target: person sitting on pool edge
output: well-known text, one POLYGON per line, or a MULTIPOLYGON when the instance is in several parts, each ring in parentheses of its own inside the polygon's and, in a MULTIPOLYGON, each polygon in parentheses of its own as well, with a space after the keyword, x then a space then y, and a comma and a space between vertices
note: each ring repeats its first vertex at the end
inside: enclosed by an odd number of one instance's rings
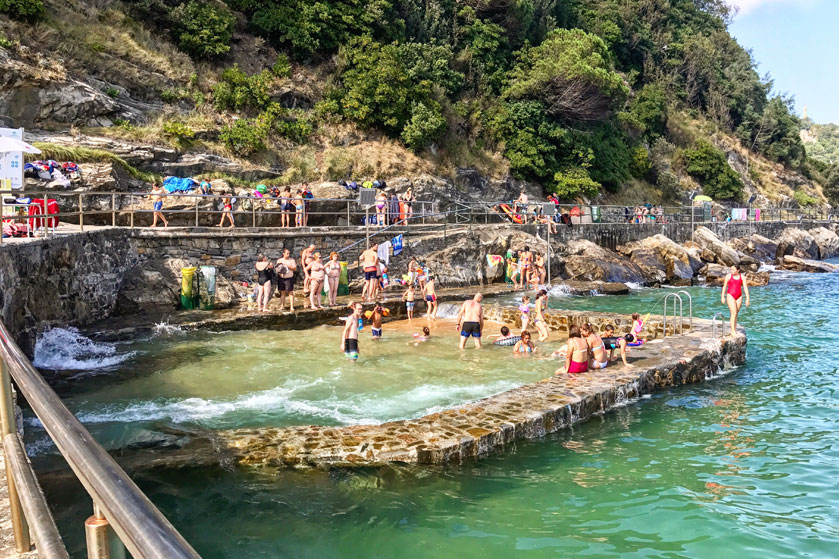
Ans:
POLYGON ((601 338, 606 350, 609 350, 609 361, 613 360, 615 350, 619 350, 624 366, 628 367, 632 367, 632 365, 628 364, 626 357, 627 349, 627 339, 632 337, 628 334, 623 336, 615 336, 614 326, 609 324, 604 327, 603 335, 601 338))
POLYGON ((340 350, 346 354, 348 358, 354 361, 358 359, 359 355, 358 335, 359 325, 359 320, 361 317, 362 307, 360 303, 352 302, 348 306, 352 312, 345 320, 345 327, 342 334, 342 340, 340 346, 340 350))
POLYGON ((595 333, 591 323, 586 323, 581 326, 581 333, 590 349, 589 369, 605 369, 609 361, 607 357, 605 346, 601 338, 595 333))
POLYGON ((572 325, 569 329, 569 337, 566 350, 565 367, 557 370, 555 374, 562 372, 573 374, 588 372, 588 360, 589 349, 588 345, 582 337, 580 327, 576 325, 572 325))

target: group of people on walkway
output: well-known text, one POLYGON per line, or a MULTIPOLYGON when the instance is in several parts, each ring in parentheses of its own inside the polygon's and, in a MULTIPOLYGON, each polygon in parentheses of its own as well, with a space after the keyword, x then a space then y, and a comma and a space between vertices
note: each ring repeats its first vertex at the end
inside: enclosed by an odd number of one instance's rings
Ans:
POLYGON ((328 260, 324 261, 320 252, 316 252, 316 246, 312 244, 301 251, 299 266, 288 248, 283 249, 282 257, 273 263, 263 254, 258 255, 255 267, 257 276, 255 297, 258 312, 268 312, 268 304, 277 289, 280 295, 280 311, 284 309, 286 297, 289 301, 289 311, 294 312, 294 289, 297 278, 302 272, 303 278, 303 291, 304 297, 308 296, 311 309, 323 309, 322 292, 326 292, 329 306, 337 306, 337 294, 341 270, 338 252, 331 252, 328 260))
POLYGON ((509 252, 506 259, 507 275, 507 279, 511 282, 516 289, 522 289, 528 286, 535 289, 537 286, 546 284, 547 278, 547 271, 545 257, 540 253, 532 251, 529 246, 524 246, 523 250, 520 250, 515 259, 509 252))

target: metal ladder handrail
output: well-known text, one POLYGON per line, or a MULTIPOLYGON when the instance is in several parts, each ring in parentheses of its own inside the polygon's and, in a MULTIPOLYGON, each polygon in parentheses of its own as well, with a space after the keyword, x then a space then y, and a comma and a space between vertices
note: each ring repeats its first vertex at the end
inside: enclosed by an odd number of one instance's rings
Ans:
POLYGON ((716 329, 717 319, 719 316, 720 326, 720 332, 722 333, 724 330, 725 324, 723 319, 724 315, 721 311, 714 314, 712 320, 712 337, 715 338, 717 337, 716 333, 716 329))
POLYGON ((664 315, 662 338, 666 337, 667 333, 666 329, 667 325, 667 305, 669 300, 673 297, 673 314, 674 334, 676 334, 676 302, 678 299, 679 307, 679 334, 683 333, 683 302, 681 296, 677 293, 670 293, 664 297, 664 306, 663 317, 664 315))
POLYGON ((675 293, 680 294, 678 295, 684 294, 688 297, 689 305, 689 329, 693 332, 693 326, 692 321, 693 317, 692 308, 692 297, 690 293, 685 290, 680 290, 675 293))

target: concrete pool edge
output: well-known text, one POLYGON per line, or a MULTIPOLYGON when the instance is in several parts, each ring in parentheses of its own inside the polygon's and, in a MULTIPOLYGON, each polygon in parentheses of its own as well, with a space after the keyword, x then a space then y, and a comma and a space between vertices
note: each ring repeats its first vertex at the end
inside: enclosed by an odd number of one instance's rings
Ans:
MULTIPOLYGON (((710 337, 710 321, 695 319, 695 331, 686 335, 672 336, 646 344, 633 368, 618 367, 614 363, 607 369, 574 376, 560 375, 494 395, 466 405, 417 418, 374 425, 354 425, 339 427, 326 427, 314 425, 279 428, 239 429, 217 432, 212 435, 215 452, 240 465, 254 467, 290 467, 294 468, 378 466, 391 463, 444 464, 482 457, 496 451, 517 440, 538 438, 581 422, 663 388, 700 382, 716 376, 720 370, 745 363, 746 333, 721 339, 710 337)), ((193 462, 204 452, 191 455, 193 462)))

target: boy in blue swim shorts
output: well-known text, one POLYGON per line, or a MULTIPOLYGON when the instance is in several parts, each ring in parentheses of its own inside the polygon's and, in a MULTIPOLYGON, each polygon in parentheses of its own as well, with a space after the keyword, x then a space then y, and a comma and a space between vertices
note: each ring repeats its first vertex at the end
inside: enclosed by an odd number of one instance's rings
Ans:
POLYGON ((345 320, 345 327, 342 334, 342 340, 340 346, 340 350, 350 359, 354 361, 358 359, 359 353, 358 339, 359 321, 361 318, 362 307, 360 303, 355 302, 351 302, 349 306, 352 312, 345 320))

